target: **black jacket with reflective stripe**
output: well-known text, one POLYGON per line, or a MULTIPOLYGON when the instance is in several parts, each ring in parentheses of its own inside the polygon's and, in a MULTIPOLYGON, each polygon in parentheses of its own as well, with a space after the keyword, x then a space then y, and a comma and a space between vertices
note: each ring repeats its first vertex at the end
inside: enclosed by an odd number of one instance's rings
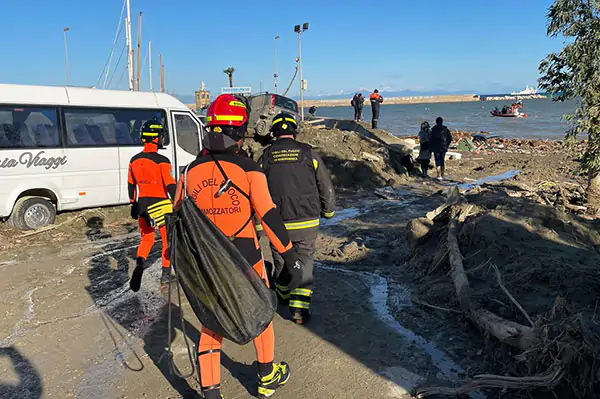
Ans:
POLYGON ((335 210, 335 195, 330 176, 322 160, 309 144, 302 143, 290 138, 282 138, 265 150, 260 161, 262 167, 267 177, 269 187, 272 197, 289 229, 289 222, 317 221, 322 214, 332 215, 335 210))

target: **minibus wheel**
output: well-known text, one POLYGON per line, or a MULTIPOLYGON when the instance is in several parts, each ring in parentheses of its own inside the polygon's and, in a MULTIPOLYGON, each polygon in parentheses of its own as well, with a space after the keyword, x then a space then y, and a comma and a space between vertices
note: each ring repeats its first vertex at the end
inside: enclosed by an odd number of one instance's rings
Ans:
POLYGON ((52 202, 45 198, 39 197, 23 197, 18 200, 14 207, 9 220, 12 225, 18 229, 23 230, 34 230, 54 223, 56 216, 56 209, 52 203, 52 202))

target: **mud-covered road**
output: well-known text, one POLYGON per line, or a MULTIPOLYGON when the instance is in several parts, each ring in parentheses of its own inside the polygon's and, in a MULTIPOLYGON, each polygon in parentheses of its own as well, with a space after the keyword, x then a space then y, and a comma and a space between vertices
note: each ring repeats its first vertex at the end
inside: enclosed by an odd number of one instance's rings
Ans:
MULTIPOLYGON (((3 322, 0 326, 0 398, 178 398, 198 389, 197 376, 185 380, 171 375, 166 349, 168 336, 166 310, 166 294, 160 291, 158 284, 159 271, 158 246, 154 252, 155 264, 145 273, 142 290, 137 295, 128 290, 128 277, 133 266, 138 236, 136 231, 115 233, 103 230, 102 223, 92 220, 84 234, 76 235, 58 248, 51 245, 27 247, 4 254, 0 262, 3 322)), ((278 397, 353 398, 405 398, 408 390, 425 381, 458 382, 466 376, 459 357, 446 355, 443 347, 403 324, 403 311, 413 307, 410 290, 393 270, 406 254, 402 230, 408 220, 429 210, 441 199, 407 189, 400 199, 392 201, 370 198, 342 197, 342 206, 337 217, 324 224, 319 242, 319 262, 314 302, 314 320, 306 327, 299 327, 279 316, 276 320, 277 359, 289 361, 292 371, 291 382, 278 393, 278 397)), ((223 356, 223 392, 230 398, 251 398, 255 390, 254 349, 226 343, 223 356)), ((173 348, 176 363, 184 374, 190 369, 177 308, 174 304, 173 348)), ((199 324, 184 301, 186 333, 193 343, 197 341, 199 324)))

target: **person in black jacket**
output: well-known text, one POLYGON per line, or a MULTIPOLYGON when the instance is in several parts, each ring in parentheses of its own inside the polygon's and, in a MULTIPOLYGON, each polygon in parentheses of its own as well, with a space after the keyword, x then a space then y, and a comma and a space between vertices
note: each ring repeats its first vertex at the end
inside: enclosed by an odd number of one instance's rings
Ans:
POLYGON ((453 138, 448 128, 443 125, 443 118, 439 116, 436 120, 436 125, 431 129, 430 136, 430 148, 434 155, 436 165, 437 177, 440 180, 444 180, 445 176, 445 157, 453 138))
MULTIPOLYGON (((287 113, 281 113, 273 119, 271 131, 278 140, 266 149, 259 162, 263 168, 273 200, 280 212, 290 238, 296 250, 299 259, 303 265, 302 282, 298 288, 291 291, 276 285, 279 296, 285 300, 289 299, 289 308, 297 324, 304 324, 309 321, 313 282, 314 256, 316 252, 316 242, 320 217, 330 218, 334 216, 335 208, 335 192, 328 171, 323 161, 310 145, 295 140, 298 125, 293 116, 287 113)), ((275 281, 284 266, 283 258, 273 250, 274 266, 272 277, 275 281)))
POLYGON ((360 121, 362 118, 362 112, 364 104, 364 96, 360 93, 356 93, 353 98, 351 102, 352 107, 353 105, 354 111, 354 121, 360 121))

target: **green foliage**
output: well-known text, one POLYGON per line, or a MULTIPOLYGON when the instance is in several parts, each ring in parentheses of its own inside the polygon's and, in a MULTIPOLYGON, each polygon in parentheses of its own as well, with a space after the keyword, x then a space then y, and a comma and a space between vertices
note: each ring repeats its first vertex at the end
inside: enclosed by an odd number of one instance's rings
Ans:
POLYGON ((540 87, 553 95, 554 101, 563 101, 576 98, 580 100, 579 106, 575 112, 565 118, 571 126, 566 135, 572 138, 586 132, 589 136, 588 145, 582 159, 583 167, 594 175, 600 173, 600 0, 558 0, 549 8, 548 17, 549 23, 547 32, 549 36, 563 39, 565 44, 561 52, 549 54, 541 63, 539 68, 542 75, 539 81, 540 87))

